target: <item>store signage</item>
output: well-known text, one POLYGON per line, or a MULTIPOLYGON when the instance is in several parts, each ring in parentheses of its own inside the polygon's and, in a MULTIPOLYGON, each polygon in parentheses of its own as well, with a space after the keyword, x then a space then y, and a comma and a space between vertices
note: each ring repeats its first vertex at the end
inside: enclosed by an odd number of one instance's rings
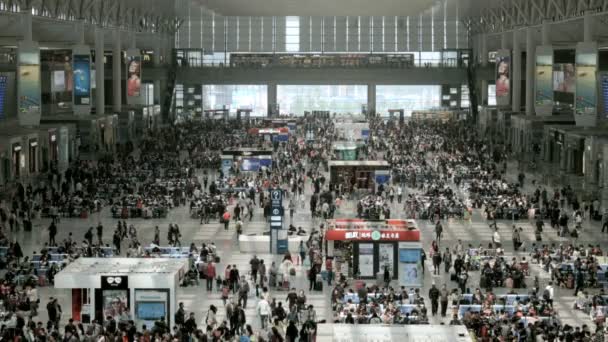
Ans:
POLYGON ((127 289, 128 287, 128 276, 103 276, 101 277, 102 285, 102 289, 127 289))
POLYGON ((333 229, 325 232, 325 238, 330 241, 420 241, 420 232, 417 230, 407 231, 409 230, 387 230, 383 231, 379 230, 339 230, 333 229))

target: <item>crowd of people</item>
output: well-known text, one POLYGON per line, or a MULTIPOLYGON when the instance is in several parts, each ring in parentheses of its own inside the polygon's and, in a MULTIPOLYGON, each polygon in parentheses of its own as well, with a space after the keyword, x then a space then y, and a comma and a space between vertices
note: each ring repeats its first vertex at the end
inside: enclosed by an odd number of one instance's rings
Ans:
MULTIPOLYGON (((64 174, 52 169, 47 180, 36 185, 19 186, 11 200, 0 211, 0 259, 7 271, 0 286, 4 327, 0 331, 2 337, 32 341, 165 341, 314 341, 318 323, 322 323, 306 295, 330 287, 334 323, 352 324, 427 324, 437 315, 449 320, 449 324, 466 326, 480 341, 590 340, 603 334, 592 332, 592 326, 572 327, 562 324, 553 303, 555 286, 573 289, 581 308, 593 313, 595 326, 603 328, 603 296, 588 292, 604 281, 600 246, 545 245, 538 241, 530 247, 530 256, 507 258, 495 221, 500 219, 519 220, 534 218, 537 233, 542 233, 545 218, 564 235, 569 234, 568 217, 578 224, 585 215, 597 216, 597 204, 581 204, 569 186, 549 196, 541 186, 529 195, 523 189, 524 178, 511 183, 505 173, 505 155, 491 150, 463 123, 409 123, 405 125, 370 118, 371 136, 366 154, 389 161, 393 180, 368 193, 355 191, 355 187, 329 185, 323 170, 337 135, 331 118, 305 118, 302 125, 314 131, 315 144, 305 143, 295 134, 285 143, 268 142, 223 122, 187 122, 168 127, 139 142, 137 150, 97 162, 75 161, 64 174), (136 327, 133 321, 96 321, 86 327, 71 320, 60 330, 61 308, 56 299, 38 300, 37 287, 53 283, 54 274, 78 257, 157 257, 168 253, 183 254, 190 260, 190 270, 181 285, 205 287, 206 291, 219 293, 223 307, 210 306, 208 310, 187 312, 181 302, 175 315, 175 326, 136 327), (436 236, 430 247, 422 250, 422 273, 428 253, 435 274, 450 273, 450 283, 431 286, 429 292, 392 286, 392 276, 386 268, 383 284, 371 284, 348 278, 341 272, 343 259, 327 257, 322 220, 333 218, 345 201, 354 200, 357 217, 378 221, 401 215, 430 221, 436 236), (285 254, 280 262, 252 257, 246 270, 233 264, 219 270, 220 252, 212 241, 201 244, 183 240, 178 223, 168 223, 165 238, 156 224, 152 241, 142 241, 138 225, 126 221, 133 218, 163 218, 174 207, 187 207, 192 218, 205 225, 215 220, 243 235, 258 206, 267 220, 271 215, 270 188, 280 187, 286 199, 285 218, 292 222, 296 212, 309 208, 313 224, 307 228, 289 226, 290 235, 310 236, 297 250, 285 254), (442 246, 445 219, 469 219, 474 209, 482 209, 492 231, 492 242, 486 247, 463 246, 461 241, 442 246), (221 170, 220 153, 225 148, 247 146, 273 149, 272 167, 246 173, 235 166, 226 172, 221 170), (69 234, 61 241, 55 240, 66 217, 84 217, 108 207, 118 223, 109 235, 101 224, 83 230, 83 238, 69 234), (49 216, 48 243, 31 257, 25 256, 18 242, 9 239, 14 230, 31 228, 31 221, 39 216, 49 216), (551 274, 551 282, 544 286, 530 278, 529 265, 535 261, 551 274), (299 264, 309 284, 308 289, 295 287, 299 264), (40 305, 47 305, 48 323, 38 321, 40 305), (480 284, 472 284, 472 272, 479 272, 480 284), (256 317, 248 317, 244 311, 254 306, 256 317), (495 295, 494 288, 507 288, 507 294, 495 295), (311 197, 304 195, 310 185, 311 197)), ((516 225, 513 230, 514 251, 525 250, 516 225)))

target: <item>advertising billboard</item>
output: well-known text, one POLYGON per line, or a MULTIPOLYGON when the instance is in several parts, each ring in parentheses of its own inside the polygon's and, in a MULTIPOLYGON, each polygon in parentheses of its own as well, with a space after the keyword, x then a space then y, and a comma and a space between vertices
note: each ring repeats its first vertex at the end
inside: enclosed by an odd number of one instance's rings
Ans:
POLYGON ((20 114, 29 115, 37 115, 40 111, 41 98, 40 91, 40 65, 19 65, 18 73, 19 77, 18 87, 19 91, 19 110, 20 114))
POLYGON ((127 72, 127 98, 139 98, 141 95, 141 56, 137 55, 128 57, 127 72))
POLYGON ((260 162, 258 158, 254 158, 243 158, 240 165, 241 171, 247 172, 248 171, 252 171, 256 172, 259 171, 260 167, 260 162))
POLYGON ((597 60, 597 53, 588 52, 590 53, 576 51, 576 85, 575 108, 575 113, 579 115, 595 115, 596 109, 596 82, 597 60))
POLYGON ((553 89, 555 92, 574 93, 576 85, 576 80, 575 65, 572 63, 562 63, 553 65, 553 89))
POLYGON ((510 82, 511 56, 509 50, 498 50, 496 56, 496 75, 495 79, 496 89, 496 102, 498 106, 509 106, 511 98, 510 82))
POLYGON ((535 100, 537 106, 551 106, 553 103, 553 56, 551 52, 546 54, 537 54, 536 59, 536 89, 535 100))
POLYGON ((65 70, 57 70, 52 72, 53 77, 52 75, 52 87, 51 87, 53 92, 62 92, 66 90, 65 74, 65 70))
POLYGON ((91 63, 89 55, 73 55, 73 82, 74 88, 73 92, 74 102, 75 105, 91 105, 91 80, 90 65, 91 63))

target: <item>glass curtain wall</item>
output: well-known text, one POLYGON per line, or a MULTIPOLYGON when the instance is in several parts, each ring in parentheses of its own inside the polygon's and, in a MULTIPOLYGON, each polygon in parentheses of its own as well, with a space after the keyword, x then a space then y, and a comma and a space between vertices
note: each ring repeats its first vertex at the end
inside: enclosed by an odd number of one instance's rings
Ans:
POLYGON ((277 85, 277 101, 280 107, 280 114, 286 114, 303 115, 304 112, 321 111, 330 111, 330 113, 343 114, 357 114, 361 113, 362 107, 367 105, 367 85, 277 85))
POLYGON ((426 110, 440 107, 441 103, 441 86, 437 85, 376 85, 376 112, 381 116, 389 116, 389 109, 404 109, 406 116, 410 116, 413 110, 426 110))
POLYGON ((203 95, 203 106, 204 110, 210 110, 228 108, 231 115, 236 115, 237 109, 252 109, 251 116, 266 116, 268 111, 267 96, 267 85, 203 85, 202 89, 203 95))

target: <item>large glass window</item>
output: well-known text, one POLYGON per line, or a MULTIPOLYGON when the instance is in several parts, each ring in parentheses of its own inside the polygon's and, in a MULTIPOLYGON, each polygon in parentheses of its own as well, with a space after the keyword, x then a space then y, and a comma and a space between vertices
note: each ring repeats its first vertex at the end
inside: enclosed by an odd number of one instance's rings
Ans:
POLYGON ((300 52, 300 17, 294 16, 285 16, 286 23, 285 34, 286 52, 300 52))
POLYGON ((251 116, 266 116, 268 107, 267 102, 267 85, 203 85, 203 106, 205 110, 221 109, 225 108, 229 109, 231 114, 236 114, 237 109, 252 109, 251 116))
POLYGON ((338 114, 352 114, 361 113, 362 106, 367 105, 367 85, 277 85, 277 101, 279 104, 281 114, 286 114, 303 115, 304 112, 318 111, 327 111, 338 114))
POLYGON ((426 110, 440 107, 441 103, 441 86, 437 85, 376 85, 376 112, 382 116, 389 116, 388 110, 393 109, 398 110, 403 108, 406 116, 410 116, 412 111, 417 110, 426 110))

